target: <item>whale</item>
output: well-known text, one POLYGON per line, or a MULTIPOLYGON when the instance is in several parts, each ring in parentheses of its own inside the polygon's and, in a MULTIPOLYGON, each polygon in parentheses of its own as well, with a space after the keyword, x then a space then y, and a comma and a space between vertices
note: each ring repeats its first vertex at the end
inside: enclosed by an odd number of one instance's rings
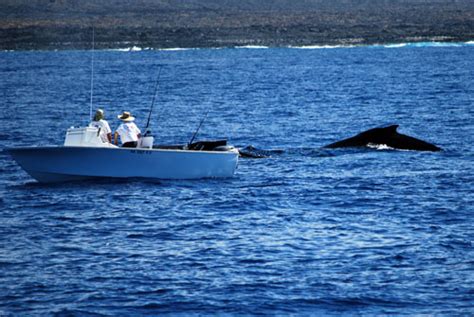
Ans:
POLYGON ((278 155, 284 153, 284 150, 274 150, 276 149, 270 150, 265 150, 256 148, 251 145, 249 145, 242 148, 238 148, 239 153, 240 157, 247 158, 268 158, 273 156, 274 155, 278 155))
POLYGON ((441 151, 442 149, 435 145, 419 139, 406 135, 397 132, 399 125, 394 124, 391 125, 379 127, 367 130, 356 135, 324 146, 323 148, 336 148, 359 147, 366 147, 384 145, 394 149, 421 151, 441 151))

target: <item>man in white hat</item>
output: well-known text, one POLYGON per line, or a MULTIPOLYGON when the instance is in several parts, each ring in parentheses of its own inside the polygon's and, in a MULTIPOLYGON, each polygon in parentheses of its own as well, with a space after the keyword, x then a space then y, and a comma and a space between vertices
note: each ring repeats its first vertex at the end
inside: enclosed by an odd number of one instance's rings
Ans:
POLYGON ((114 137, 114 144, 117 145, 118 143, 118 137, 120 134, 120 139, 123 147, 129 147, 133 148, 137 147, 139 138, 141 138, 141 132, 134 122, 135 118, 128 112, 124 112, 118 117, 122 122, 115 132, 114 137))
POLYGON ((103 143, 110 143, 112 140, 111 131, 110 127, 108 123, 104 118, 105 118, 104 111, 101 109, 97 109, 92 122, 88 125, 91 127, 95 127, 99 129, 99 135, 103 143))

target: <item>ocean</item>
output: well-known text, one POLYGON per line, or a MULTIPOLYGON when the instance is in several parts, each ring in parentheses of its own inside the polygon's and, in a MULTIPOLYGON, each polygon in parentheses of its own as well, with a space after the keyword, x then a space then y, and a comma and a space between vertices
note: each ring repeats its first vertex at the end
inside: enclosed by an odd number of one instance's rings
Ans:
POLYGON ((140 128, 145 126, 159 69, 161 73, 151 126, 158 144, 187 143, 209 110, 196 139, 225 139, 239 148, 251 145, 270 154, 270 158, 241 159, 234 178, 186 181, 106 180, 47 185, 35 182, 3 151, 0 156, 0 315, 116 316, 167 315, 474 315, 474 45, 470 43, 432 43, 347 47, 184 49, 169 50, 53 51, 0 52, 0 149, 17 146, 63 144, 66 128, 88 124, 93 73, 92 109, 103 108, 113 130, 118 126, 117 114, 130 110, 140 128), (399 132, 431 142, 444 149, 440 152, 422 152, 387 149, 321 149, 325 145, 369 129, 391 123, 400 125, 399 132))

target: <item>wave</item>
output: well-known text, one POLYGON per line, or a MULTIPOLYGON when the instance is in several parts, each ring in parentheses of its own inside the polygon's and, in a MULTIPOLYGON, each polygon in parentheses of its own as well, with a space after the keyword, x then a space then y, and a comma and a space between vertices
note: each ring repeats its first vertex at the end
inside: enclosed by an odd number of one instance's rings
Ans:
POLYGON ((108 49, 104 49, 104 51, 108 51, 123 52, 137 52, 145 50, 151 50, 151 48, 143 48, 136 46, 130 46, 132 47, 120 48, 108 49))
MULTIPOLYGON (((133 47, 122 48, 112 49, 105 49, 105 51, 127 52, 131 52, 150 51, 187 51, 196 50, 200 50, 203 48, 187 48, 183 47, 165 48, 155 48, 149 47, 143 48, 135 46, 131 46, 133 47)), ((208 49, 222 49, 217 47, 215 48, 205 48, 208 49)))
POLYGON ((298 49, 326 49, 345 48, 362 47, 362 45, 356 46, 358 45, 347 45, 341 44, 339 45, 315 45, 297 46, 290 46, 287 48, 298 49))
POLYGON ((184 51, 195 50, 199 50, 199 48, 181 48, 177 47, 175 48, 165 48, 155 49, 158 51, 184 51))
POLYGON ((252 45, 246 45, 242 46, 236 46, 233 48, 238 49, 267 49, 270 47, 266 46, 252 45))
POLYGON ((466 45, 467 45, 467 43, 457 42, 413 42, 409 43, 388 44, 384 45, 373 45, 376 47, 392 48, 409 47, 460 47, 466 45))
POLYGON ((379 150, 396 150, 396 149, 385 144, 376 144, 370 143, 366 145, 368 146, 367 147, 372 149, 379 150))
POLYGON ((398 44, 388 44, 383 46, 383 47, 388 48, 398 48, 405 47, 409 44, 405 43, 400 43, 398 44))
POLYGON ((423 47, 461 47, 465 46, 474 45, 474 41, 460 42, 448 42, 430 41, 425 42, 409 42, 399 43, 377 44, 365 45, 361 44, 353 45, 355 44, 325 45, 317 45, 295 46, 288 46, 288 48, 297 49, 337 49, 344 48, 342 49, 353 48, 406 48, 410 47, 414 48, 423 47))
MULTIPOLYGON (((293 49, 304 49, 308 50, 323 49, 372 48, 388 48, 392 49, 399 48, 408 48, 431 47, 462 47, 474 45, 474 40, 463 42, 448 42, 436 41, 414 42, 393 43, 379 44, 346 44, 324 45, 287 46, 286 48, 293 49)), ((134 46, 129 46, 131 47, 104 49, 96 49, 99 51, 131 52, 150 51, 178 51, 201 50, 212 50, 229 49, 226 47, 215 47, 199 48, 185 47, 163 48, 144 47, 134 46)), ((254 45, 245 45, 243 46, 235 46, 230 49, 268 49, 273 48, 268 46, 254 45)), ((15 52, 18 50, 0 50, 0 52, 6 53, 9 52, 15 52)))

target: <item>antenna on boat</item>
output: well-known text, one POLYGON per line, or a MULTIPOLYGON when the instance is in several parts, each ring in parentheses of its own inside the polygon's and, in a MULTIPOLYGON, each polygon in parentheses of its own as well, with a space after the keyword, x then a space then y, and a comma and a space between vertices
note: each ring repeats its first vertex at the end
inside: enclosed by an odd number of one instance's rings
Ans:
POLYGON ((89 119, 92 120, 93 102, 93 94, 94 74, 94 58, 95 38, 95 29, 93 26, 92 31, 92 42, 91 61, 91 76, 90 95, 90 110, 89 119))
POLYGON ((152 103, 151 104, 147 122, 145 129, 145 136, 151 133, 149 130, 149 126, 151 117, 153 110, 156 97, 156 94, 159 86, 159 82, 162 66, 159 67, 157 78, 153 95, 152 103))
POLYGON ((210 112, 210 108, 209 107, 205 115, 200 122, 199 126, 198 127, 194 133, 191 139, 188 144, 188 147, 192 144, 195 138, 203 123, 207 117, 209 112, 210 112))

